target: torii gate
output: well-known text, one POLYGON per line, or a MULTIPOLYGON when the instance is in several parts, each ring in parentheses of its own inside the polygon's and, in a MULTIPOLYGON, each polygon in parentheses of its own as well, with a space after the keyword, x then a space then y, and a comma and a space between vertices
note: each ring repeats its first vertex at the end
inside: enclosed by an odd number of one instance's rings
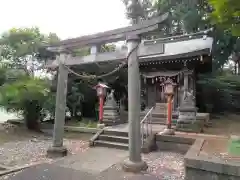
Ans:
POLYGON ((125 169, 132 171, 140 171, 147 168, 146 162, 142 161, 141 154, 140 116, 140 108, 135 104, 140 104, 140 87, 139 58, 143 59, 152 55, 158 55, 164 53, 164 47, 162 43, 149 44, 141 43, 141 37, 147 33, 155 31, 159 29, 159 25, 167 19, 168 13, 154 19, 141 22, 141 23, 130 26, 92 35, 62 41, 55 45, 48 48, 51 51, 61 53, 52 63, 51 66, 59 68, 57 91, 55 119, 53 139, 53 146, 48 150, 48 154, 53 155, 66 155, 67 149, 63 146, 64 124, 65 120, 66 98, 67 91, 68 71, 67 66, 81 65, 91 63, 103 62, 121 60, 127 60, 128 68, 128 85, 129 111, 128 115, 129 127, 129 160, 124 163, 125 169), (115 41, 126 40, 127 42, 127 50, 103 53, 98 52, 98 45, 115 41), (72 57, 70 54, 72 49, 84 46, 91 46, 91 55, 80 57, 72 57))

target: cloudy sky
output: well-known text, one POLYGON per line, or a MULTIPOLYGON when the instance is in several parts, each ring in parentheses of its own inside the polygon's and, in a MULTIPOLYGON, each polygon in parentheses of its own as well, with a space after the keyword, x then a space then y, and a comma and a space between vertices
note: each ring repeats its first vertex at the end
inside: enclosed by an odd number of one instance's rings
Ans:
POLYGON ((1 19, 0 24, 0 34, 7 30, 13 27, 25 27, 38 26, 42 32, 46 33, 51 32, 57 33, 58 36, 63 39, 104 31, 121 27, 128 25, 128 22, 125 17, 125 8, 121 0, 1 0, 0 3, 1 8, 0 15, 1 19))

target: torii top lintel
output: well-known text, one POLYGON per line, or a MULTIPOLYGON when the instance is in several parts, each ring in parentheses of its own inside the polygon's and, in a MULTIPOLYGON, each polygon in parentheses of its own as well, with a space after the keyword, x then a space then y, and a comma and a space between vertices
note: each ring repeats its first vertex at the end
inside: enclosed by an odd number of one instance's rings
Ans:
MULTIPOLYGON (((210 30, 200 31, 196 33, 186 34, 178 36, 174 36, 162 38, 151 40, 145 40, 140 43, 138 51, 138 57, 140 62, 144 62, 156 60, 158 61, 175 59, 193 57, 203 55, 210 55, 212 50, 213 38, 208 36, 213 29, 208 29, 210 30)), ((113 52, 107 52, 103 53, 99 52, 95 53, 85 56, 71 56, 66 59, 65 64, 70 66, 75 65, 79 65, 95 63, 102 63, 112 61, 121 61, 127 58, 128 52, 126 48, 121 50, 117 50, 113 52)), ((58 60, 56 59, 54 60, 49 60, 47 63, 47 67, 54 68, 58 66, 58 60)))
POLYGON ((117 42, 115 41, 126 40, 127 35, 140 35, 155 31, 159 28, 159 24, 160 24, 166 21, 169 15, 170 14, 166 13, 156 18, 149 20, 142 21, 142 22, 138 24, 117 29, 98 33, 92 35, 88 35, 76 38, 64 40, 56 44, 49 47, 48 46, 48 50, 53 51, 59 51, 59 48, 65 49, 69 49, 79 47, 104 43, 117 42))

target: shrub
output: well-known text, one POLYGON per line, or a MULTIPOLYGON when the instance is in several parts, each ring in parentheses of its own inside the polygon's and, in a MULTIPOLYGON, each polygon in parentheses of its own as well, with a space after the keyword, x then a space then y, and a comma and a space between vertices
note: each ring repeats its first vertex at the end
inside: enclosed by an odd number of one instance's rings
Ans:
POLYGON ((240 110, 240 79, 238 75, 226 74, 215 74, 211 75, 208 75, 200 76, 198 81, 197 96, 199 104, 198 105, 202 111, 206 111, 212 113, 233 112, 239 112, 240 110))
POLYGON ((41 118, 41 113, 43 109, 42 107, 43 107, 44 102, 48 99, 49 93, 49 88, 47 82, 47 81, 41 79, 29 77, 28 77, 23 78, 23 79, 9 83, 7 83, 3 84, 0 88, 0 105, 4 108, 9 112, 13 112, 18 113, 23 116, 26 123, 26 125, 29 129, 38 130, 39 130, 39 126, 38 123, 41 118))

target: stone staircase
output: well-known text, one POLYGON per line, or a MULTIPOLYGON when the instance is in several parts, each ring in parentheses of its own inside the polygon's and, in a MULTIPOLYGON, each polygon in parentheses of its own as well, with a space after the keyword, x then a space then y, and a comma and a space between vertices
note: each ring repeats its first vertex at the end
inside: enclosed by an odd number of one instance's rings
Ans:
MULTIPOLYGON (((167 104, 165 103, 156 103, 156 105, 153 111, 152 116, 152 124, 156 124, 165 125, 167 120, 167 104)), ((173 118, 172 120, 173 124, 177 124, 176 123, 178 117, 178 114, 175 112, 173 112, 173 118)), ((143 118, 146 113, 147 110, 141 113, 141 119, 143 118)))
POLYGON ((100 134, 98 135, 97 139, 94 140, 94 146, 108 147, 111 148, 123 149, 127 150, 128 148, 128 133, 126 132, 115 131, 109 130, 105 130, 100 134))
MULTIPOLYGON (((90 141, 90 146, 98 146, 103 147, 120 149, 124 150, 128 150, 129 145, 129 141, 128 132, 120 130, 112 130, 108 129, 108 130, 105 129, 100 132, 94 135, 92 139, 90 141)), ((142 153, 148 153, 156 149, 155 135, 153 133, 151 136, 150 134, 147 138, 145 137, 143 146, 141 148, 142 153)))
POLYGON ((166 113, 167 109, 167 104, 165 103, 156 103, 155 110, 156 113, 166 113))
MULTIPOLYGON (((97 134, 95 138, 93 138, 92 143, 93 143, 92 146, 98 146, 112 148, 123 149, 127 150, 128 148, 128 143, 129 139, 128 137, 128 133, 123 131, 111 130, 104 129, 101 133, 97 134)), ((153 109, 152 119, 152 123, 155 124, 160 124, 165 125, 166 123, 166 119, 167 105, 164 103, 157 103, 154 110, 153 109)), ((141 112, 141 116, 140 119, 143 119, 149 109, 144 110, 146 111, 141 112)), ((177 118, 176 114, 175 117, 177 118)))

